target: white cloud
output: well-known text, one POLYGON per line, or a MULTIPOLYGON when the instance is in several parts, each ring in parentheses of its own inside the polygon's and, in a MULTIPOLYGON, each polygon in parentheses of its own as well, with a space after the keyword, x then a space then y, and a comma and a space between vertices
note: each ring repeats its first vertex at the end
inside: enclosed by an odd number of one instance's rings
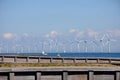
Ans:
POLYGON ((89 29, 88 28, 87 33, 89 37, 93 37, 98 34, 96 31, 89 29))
POLYGON ((45 35, 45 37, 50 38, 56 37, 56 36, 60 34, 59 32, 55 31, 51 31, 50 33, 45 35))
POLYGON ((119 37, 120 35, 120 30, 116 29, 117 30, 107 30, 107 32, 111 34, 111 35, 115 37, 119 37))
POLYGON ((76 36, 81 38, 85 36, 84 35, 85 31, 79 31, 76 36))
POLYGON ((99 33, 91 29, 83 30, 79 31, 79 30, 72 29, 74 30, 71 30, 71 32, 74 32, 76 36, 77 37, 81 38, 86 37, 96 37, 94 36, 98 34, 99 33))
POLYGON ((59 34, 57 31, 51 31, 51 34, 50 32, 51 36, 55 36, 59 34))
POLYGON ((3 36, 4 38, 9 39, 13 38, 14 35, 11 33, 5 33, 3 36))
POLYGON ((70 32, 68 33, 74 33, 78 31, 76 29, 72 29, 68 31, 70 32))

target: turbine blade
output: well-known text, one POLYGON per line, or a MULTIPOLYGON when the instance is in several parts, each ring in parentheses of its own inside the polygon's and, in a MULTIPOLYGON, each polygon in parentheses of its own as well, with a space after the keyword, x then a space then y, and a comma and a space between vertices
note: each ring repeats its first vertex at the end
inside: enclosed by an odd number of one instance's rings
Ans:
POLYGON ((105 37, 105 36, 104 34, 103 37, 101 39, 102 41, 105 37))
POLYGON ((109 44, 109 42, 108 40, 105 44, 105 45, 109 44))

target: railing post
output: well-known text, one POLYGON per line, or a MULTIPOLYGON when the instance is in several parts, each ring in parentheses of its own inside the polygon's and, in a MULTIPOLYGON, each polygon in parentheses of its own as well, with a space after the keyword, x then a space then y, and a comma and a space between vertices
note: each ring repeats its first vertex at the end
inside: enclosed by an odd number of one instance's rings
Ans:
POLYGON ((109 59, 109 63, 111 63, 111 59, 109 59))
POLYGON ((14 63, 18 62, 17 61, 17 57, 15 55, 14 59, 14 63))
POLYGON ((39 64, 41 60, 39 56, 38 61, 39 64))
POLYGON ((51 64, 53 59, 51 58, 50 58, 50 62, 51 64))
POLYGON ((62 80, 68 80, 68 72, 67 71, 63 71, 62 80))
POLYGON ((88 78, 88 80, 94 80, 94 72, 93 71, 89 71, 88 78))
POLYGON ((62 58, 62 63, 64 63, 64 58, 62 58))
POLYGON ((97 60, 97 63, 99 63, 99 57, 97 60))
POLYGON ((120 80, 120 71, 116 71, 116 80, 120 80))
POLYGON ((26 61, 28 64, 29 60, 29 57, 30 56, 26 57, 26 61))
POLYGON ((36 72, 36 80, 41 80, 41 72, 36 72))
POLYGON ((14 72, 10 72, 9 75, 9 80, 14 80, 14 72))
POLYGON ((76 58, 74 58, 73 61, 73 63, 76 63, 76 58))
POLYGON ((89 62, 88 61, 87 57, 85 60, 85 63, 89 62))
POLYGON ((4 62, 4 56, 2 56, 2 62, 4 62))

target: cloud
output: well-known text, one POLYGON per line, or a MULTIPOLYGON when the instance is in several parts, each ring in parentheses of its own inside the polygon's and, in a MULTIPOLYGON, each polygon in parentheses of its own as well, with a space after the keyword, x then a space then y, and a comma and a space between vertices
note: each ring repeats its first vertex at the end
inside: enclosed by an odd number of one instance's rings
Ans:
POLYGON ((88 30, 80 30, 82 31, 76 30, 76 35, 77 37, 81 37, 81 38, 86 36, 89 37, 94 37, 99 33, 95 31, 90 29, 86 29, 88 30))
POLYGON ((85 36, 84 35, 85 31, 80 31, 78 32, 77 32, 76 36, 81 38, 85 36))
POLYGON ((56 31, 51 31, 51 33, 49 33, 53 36, 59 35, 58 34, 58 32, 56 31))
POLYGON ((87 33, 89 37, 93 37, 97 35, 98 33, 96 31, 89 29, 88 28, 87 33))
POLYGON ((4 38, 9 39, 13 38, 14 35, 11 33, 5 33, 3 36, 4 38))
POLYGON ((56 36, 60 34, 59 32, 52 30, 54 31, 52 31, 49 33, 45 35, 45 37, 50 38, 56 37, 56 36))
POLYGON ((108 33, 115 37, 120 37, 120 30, 118 29, 114 30, 107 30, 108 33))
POLYGON ((74 33, 78 31, 76 29, 72 29, 68 31, 70 32, 68 33, 74 33))

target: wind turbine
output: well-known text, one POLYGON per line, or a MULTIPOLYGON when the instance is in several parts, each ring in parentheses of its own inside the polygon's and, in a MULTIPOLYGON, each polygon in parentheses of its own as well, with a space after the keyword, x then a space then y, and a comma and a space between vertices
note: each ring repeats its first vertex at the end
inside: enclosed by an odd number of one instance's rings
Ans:
POLYGON ((103 35, 101 39, 97 39, 97 36, 95 36, 95 39, 99 42, 100 48, 100 52, 103 52, 103 48, 105 44, 104 45, 104 40, 106 35, 103 35))
POLYGON ((42 43, 42 55, 46 56, 47 54, 45 51, 45 44, 47 43, 43 42, 42 43))
POLYGON ((82 40, 76 40, 78 39, 75 40, 77 43, 78 52, 80 52, 80 43, 84 41, 82 40))
POLYGON ((105 35, 102 35, 104 36, 100 39, 100 43, 101 51, 102 53, 103 51, 104 42, 103 41, 105 37, 105 35))
POLYGON ((59 44, 61 48, 59 49, 63 50, 64 53, 66 53, 66 42, 62 42, 60 43, 59 41, 59 44))
POLYGON ((92 45, 93 51, 94 53, 95 51, 95 45, 97 45, 96 41, 94 40, 90 42, 94 45, 92 45))
POLYGON ((107 39, 106 46, 108 43, 108 53, 110 53, 111 49, 111 42, 117 41, 114 39, 110 39, 109 35, 107 33, 107 39))
POLYGON ((59 50, 59 44, 58 40, 55 40, 54 43, 56 50, 57 53, 59 50))
POLYGON ((52 52, 52 46, 53 40, 51 38, 48 44, 49 46, 49 51, 52 52))
POLYGON ((73 46, 74 42, 69 40, 70 48, 70 52, 73 52, 73 46))
POLYGON ((88 44, 87 40, 84 40, 85 47, 85 51, 86 53, 88 49, 87 46, 87 42, 88 44))
POLYGON ((44 50, 44 43, 43 41, 41 46, 42 48, 42 53, 46 52, 44 50))

